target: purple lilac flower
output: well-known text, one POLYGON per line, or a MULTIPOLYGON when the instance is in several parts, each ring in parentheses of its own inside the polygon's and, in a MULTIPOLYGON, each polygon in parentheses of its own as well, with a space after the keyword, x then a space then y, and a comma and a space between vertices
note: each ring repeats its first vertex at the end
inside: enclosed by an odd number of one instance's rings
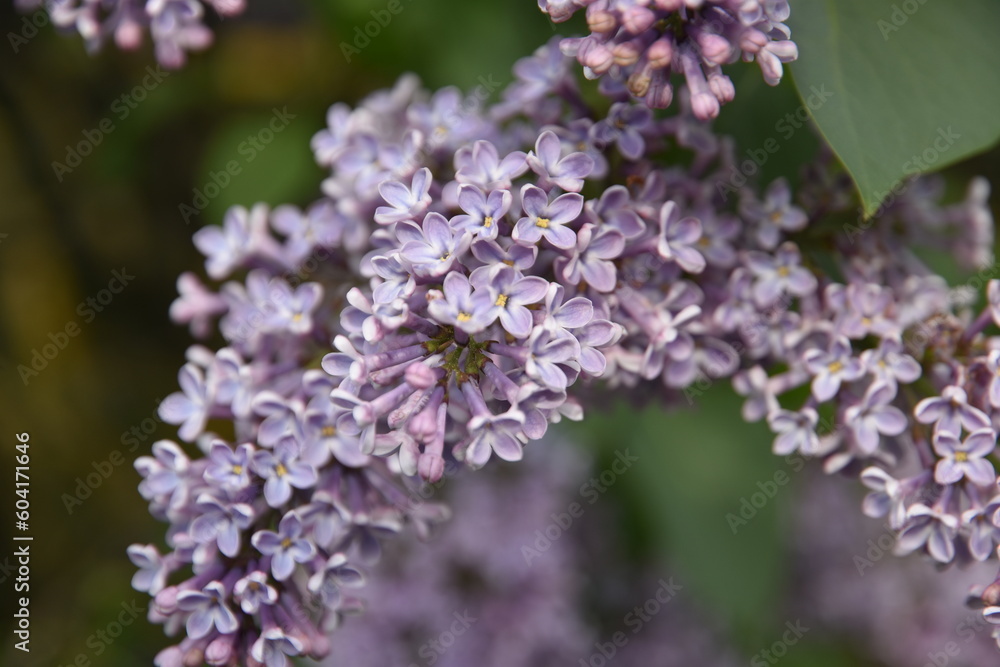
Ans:
POLYGON ((467 233, 456 234, 447 220, 440 214, 433 212, 426 215, 420 228, 411 223, 400 225, 395 229, 398 237, 404 242, 400 250, 400 256, 410 264, 417 276, 425 278, 437 278, 451 271, 454 265, 468 249, 471 243, 471 238, 467 233))
POLYGON ((888 436, 898 436, 906 429, 908 422, 902 411, 889 403, 895 396, 895 387, 886 383, 872 383, 859 404, 849 407, 845 412, 845 422, 849 424, 858 447, 867 455, 873 454, 878 447, 880 434, 888 436))
POLYGON ((522 187, 521 196, 525 216, 519 219, 513 230, 513 238, 517 243, 530 244, 538 243, 543 237, 554 246, 561 249, 568 249, 574 246, 576 239, 576 234, 566 226, 578 218, 583 208, 584 198, 577 193, 567 193, 559 196, 550 202, 547 193, 539 187, 529 184, 522 187))
POLYGON ((957 532, 959 521, 953 515, 917 502, 906 511, 909 524, 898 537, 895 552, 899 555, 910 553, 926 545, 928 553, 939 563, 949 563, 955 558, 955 547, 954 542, 957 532))
POLYGON ((83 38, 89 52, 96 52, 111 38, 120 49, 135 50, 140 46, 145 31, 149 32, 154 44, 157 59, 163 67, 178 68, 185 64, 188 51, 203 50, 213 41, 212 31, 204 24, 209 7, 221 19, 241 14, 246 6, 244 0, 147 0, 134 2, 125 0, 81 0, 71 3, 60 0, 20 0, 17 5, 26 11, 43 5, 55 26, 64 31, 77 31, 83 38))
POLYGON ((389 206, 381 206, 376 209, 374 217, 375 222, 385 225, 400 221, 416 219, 426 210, 431 201, 429 190, 432 184, 431 172, 424 168, 415 172, 409 187, 398 181, 387 181, 379 185, 379 194, 389 206))
POLYGON ((558 187, 568 192, 579 192, 583 185, 584 179, 593 171, 594 161, 590 156, 580 152, 574 152, 562 157, 562 143, 553 131, 545 131, 539 135, 535 145, 535 150, 527 155, 527 164, 540 178, 540 184, 542 188, 558 187))
POLYGON ((585 6, 590 34, 582 38, 562 39, 562 51, 577 58, 588 78, 606 76, 624 82, 631 94, 646 101, 651 108, 668 107, 673 99, 671 73, 684 75, 696 115, 702 119, 715 117, 720 104, 733 100, 734 85, 719 67, 739 60, 756 60, 768 85, 776 85, 782 77, 783 64, 797 59, 797 46, 788 39, 790 33, 785 23, 790 13, 787 1, 749 0, 737 3, 721 0, 682 2, 678 0, 661 0, 655 3, 637 3, 630 0, 612 0, 596 3, 547 0, 538 4, 556 22, 564 21, 585 6))
POLYGON ((459 188, 458 197, 459 205, 465 213, 452 219, 451 224, 457 228, 471 232, 480 238, 493 239, 497 238, 499 227, 504 217, 511 206, 512 200, 511 192, 504 190, 493 190, 487 196, 474 185, 464 185, 459 188))
POLYGON ((225 603, 226 591, 222 583, 218 581, 211 581, 202 591, 188 590, 179 592, 177 596, 177 605, 179 609, 190 613, 186 626, 188 636, 192 639, 197 639, 205 636, 212 630, 213 626, 222 634, 229 634, 235 632, 240 625, 237 618, 225 603))
POLYGON ((234 587, 234 599, 238 601, 244 613, 251 614, 258 613, 262 605, 274 605, 278 598, 278 594, 275 588, 269 584, 266 573, 259 571, 254 571, 237 581, 234 587))
POLYGON ((792 192, 786 179, 778 179, 768 187, 763 201, 758 201, 752 192, 746 191, 744 198, 740 203, 740 211, 744 218, 756 224, 756 237, 761 246, 768 249, 776 248, 782 231, 791 232, 803 230, 808 221, 808 217, 802 209, 792 204, 792 192))
POLYGON ((579 285, 583 280, 589 286, 600 292, 611 292, 616 284, 616 268, 612 260, 619 258, 625 247, 625 238, 616 230, 608 228, 595 230, 595 226, 588 223, 582 226, 577 235, 577 242, 572 256, 567 259, 556 258, 556 271, 569 285, 579 285))
POLYGON ((958 437, 963 427, 967 431, 974 431, 990 427, 990 421, 985 413, 973 406, 969 405, 967 395, 963 388, 952 385, 945 388, 940 396, 925 398, 914 408, 914 415, 919 422, 926 424, 931 423, 935 424, 935 433, 946 432, 958 437))
POLYGON ((549 285, 544 279, 532 276, 520 278, 515 268, 501 265, 478 270, 472 274, 471 283, 478 292, 485 291, 492 306, 487 316, 492 320, 498 317, 505 331, 518 338, 525 338, 529 336, 533 327, 533 316, 528 307, 541 301, 546 295, 549 285))
POLYGON ((302 522, 295 512, 290 512, 282 518, 277 532, 262 530, 254 534, 251 541, 254 547, 264 555, 271 557, 271 571, 276 580, 283 581, 291 575, 296 563, 305 563, 312 559, 316 552, 316 546, 304 536, 302 522))
POLYGON ((943 430, 934 435, 933 442, 934 450, 941 457, 935 468, 935 480, 940 484, 955 484, 965 477, 975 484, 982 486, 993 486, 996 481, 996 473, 992 464, 986 457, 995 449, 997 439, 996 434, 990 427, 971 432, 962 442, 951 432, 943 430))
POLYGON ((829 400, 838 393, 842 382, 849 382, 859 379, 864 373, 864 367, 859 359, 855 358, 849 341, 842 337, 833 341, 829 351, 811 350, 804 357, 805 364, 809 371, 815 375, 812 384, 812 391, 817 400, 822 402, 829 400))
POLYGON ((265 480, 264 495, 269 505, 276 508, 286 504, 292 493, 292 487, 306 489, 316 485, 318 477, 317 472, 313 466, 298 459, 298 448, 293 439, 288 438, 283 440, 276 445, 273 452, 265 450, 255 452, 252 459, 253 471, 265 480))
POLYGON ((797 247, 789 241, 780 247, 773 257, 759 252, 748 253, 747 264, 755 277, 753 292, 754 299, 760 307, 770 306, 784 293, 802 296, 811 293, 816 289, 817 281, 811 272, 800 266, 801 256, 797 247))

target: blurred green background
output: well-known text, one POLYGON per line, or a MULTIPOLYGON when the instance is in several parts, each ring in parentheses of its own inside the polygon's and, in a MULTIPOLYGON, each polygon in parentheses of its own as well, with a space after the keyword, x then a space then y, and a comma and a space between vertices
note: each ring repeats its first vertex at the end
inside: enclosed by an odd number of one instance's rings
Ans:
MULTIPOLYGON (((159 438, 173 438, 173 428, 155 420, 158 401, 176 389, 176 375, 191 337, 167 318, 178 274, 202 266, 190 236, 200 225, 218 222, 229 204, 308 202, 318 197, 322 172, 313 163, 308 140, 325 125, 325 110, 336 101, 352 102, 414 70, 431 89, 451 84, 469 90, 484 76, 507 83, 511 65, 555 34, 531 0, 474 3, 457 0, 406 0, 403 12, 347 64, 339 46, 385 4, 379 0, 250 2, 248 14, 216 25, 216 44, 164 79, 125 119, 118 118, 114 101, 141 82, 154 62, 149 48, 125 55, 112 47, 90 58, 78 38, 63 38, 47 26, 14 53, 5 40, 0 47, 0 428, 3 511, 11 507, 15 434, 26 430, 31 435, 31 578, 32 652, 26 656, 12 650, 13 634, 3 632, 1 665, 69 665, 82 653, 96 665, 147 665, 168 640, 142 617, 109 646, 91 637, 116 619, 123 603, 148 601, 128 585, 134 569, 124 553, 130 543, 162 542, 164 526, 149 518, 131 462, 159 438), (296 117, 204 211, 185 222, 178 208, 239 154, 239 144, 281 108, 296 117), (108 117, 115 127, 79 166, 57 180, 51 165, 108 117), (82 329, 40 373, 23 382, 17 369, 72 321, 82 329), (88 322, 78 306, 107 288, 114 269, 136 277, 88 322), (67 509, 64 500, 88 474, 113 469, 82 503, 67 509)), ((751 526, 734 538, 723 516, 784 464, 770 454, 766 429, 739 421, 738 402, 721 382, 688 414, 667 414, 653 406, 638 414, 622 405, 565 431, 605 455, 626 444, 645 458, 638 475, 611 490, 621 520, 607 529, 639 558, 670 561, 705 607, 731 629, 733 643, 749 657, 783 631, 791 579, 788 514, 799 478, 758 513, 751 526)), ((718 126, 754 148, 774 134, 774 121, 800 104, 788 78, 776 91, 765 88, 755 67, 738 65, 732 71, 740 97, 723 110, 718 126)), ((876 665, 857 641, 816 632, 781 661, 787 665, 876 665)), ((816 139, 805 131, 765 166, 764 176, 794 175, 815 151, 816 139)), ((0 520, 0 571, 5 629, 10 626, 12 576, 7 569, 13 518, 0 520)), ((959 166, 955 174, 983 173, 1000 183, 996 153, 959 166)), ((23 18, 0 2, 0 32, 20 31, 23 18)))

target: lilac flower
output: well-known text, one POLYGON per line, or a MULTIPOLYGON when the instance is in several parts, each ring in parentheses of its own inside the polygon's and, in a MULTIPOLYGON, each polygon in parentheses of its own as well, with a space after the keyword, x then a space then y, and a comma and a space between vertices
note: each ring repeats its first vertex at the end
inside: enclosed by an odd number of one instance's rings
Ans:
POLYGON ((906 484, 899 481, 877 466, 871 466, 863 470, 860 476, 861 483, 873 490, 864 497, 862 508, 866 516, 876 518, 889 515, 889 525, 894 530, 898 530, 903 524, 906 518, 906 484))
POLYGON ((259 663, 267 667, 285 667, 289 664, 286 656, 294 656, 302 654, 304 646, 300 640, 294 636, 286 634, 280 627, 273 626, 264 630, 260 636, 252 645, 250 655, 259 663))
POLYGON ((620 256, 625 246, 625 239, 619 231, 610 228, 598 229, 595 233, 595 226, 589 223, 582 226, 578 234, 574 253, 568 258, 557 258, 555 267, 558 274, 565 279, 568 284, 577 285, 583 280, 594 289, 600 292, 609 292, 614 289, 616 282, 616 268, 612 261, 620 256))
POLYGON ((860 404, 847 408, 844 417, 846 423, 850 425, 855 440, 862 453, 869 455, 874 453, 879 443, 879 435, 896 436, 905 431, 908 425, 907 419, 901 410, 889 404, 895 396, 895 387, 889 384, 876 382, 871 384, 860 404))
POLYGON ((188 363, 184 365, 177 376, 182 392, 176 392, 168 396, 159 406, 158 414, 165 422, 173 424, 183 424, 177 433, 184 441, 193 442, 203 430, 208 417, 212 399, 209 395, 203 372, 196 365, 188 363))
POLYGON ((477 187, 470 185, 464 185, 459 188, 458 195, 458 202, 465 214, 454 217, 451 222, 457 229, 469 231, 481 238, 493 239, 497 238, 500 223, 512 204, 512 194, 506 190, 495 190, 490 192, 488 198, 477 187))
POLYGON ((197 499, 196 508, 201 514, 192 522, 190 531, 194 540, 199 543, 216 542, 220 551, 225 555, 232 558, 238 554, 240 547, 240 531, 249 527, 255 515, 253 508, 245 503, 227 504, 204 492, 197 499))
POLYGON ((254 398, 252 402, 252 409, 254 413, 265 417, 259 427, 257 437, 259 444, 265 447, 270 447, 274 445, 283 437, 287 435, 299 436, 301 432, 300 414, 303 406, 298 401, 291 403, 285 400, 276 392, 268 391, 261 391, 254 398))
POLYGON ((362 572, 349 564, 346 556, 342 553, 335 553, 310 577, 308 585, 310 591, 315 594, 319 594, 327 607, 335 609, 340 606, 342 598, 341 589, 346 587, 355 588, 364 585, 365 578, 362 572))
POLYGON ((990 373, 990 381, 988 390, 988 394, 990 405, 995 408, 1000 408, 1000 350, 994 350, 989 353, 986 360, 985 367, 990 373))
POLYGON ((898 383, 909 384, 921 376, 921 366, 910 356, 902 353, 902 342, 896 337, 886 337, 881 340, 877 348, 862 352, 860 359, 868 372, 873 374, 878 382, 884 382, 892 384, 898 383))
POLYGON ((699 273, 704 270, 706 263, 704 257, 693 247, 701 237, 701 223, 696 218, 690 217, 681 218, 677 203, 668 200, 661 209, 659 218, 660 233, 657 245, 657 250, 661 258, 677 263, 681 268, 690 273, 699 273))
POLYGON ((566 389, 568 380, 565 371, 559 366, 577 357, 579 352, 579 344, 573 336, 553 334, 551 330, 544 328, 536 328, 527 342, 527 358, 525 364, 525 371, 528 376, 549 388, 557 391, 566 389))
POLYGON ((747 253, 747 265, 756 278, 753 287, 753 296, 758 306, 763 307, 773 304, 785 292, 800 297, 815 291, 817 282, 812 273, 800 266, 801 256, 797 247, 792 242, 787 242, 778 248, 773 256, 758 252, 747 253))
POLYGON ((967 544, 971 555, 978 561, 982 562, 987 560, 993 555, 997 542, 1000 537, 1000 529, 995 525, 993 518, 1000 507, 1000 497, 995 496, 984 506, 978 503, 961 514, 961 524, 970 527, 967 544))
POLYGON ((562 157, 562 143, 553 131, 545 131, 540 134, 535 145, 535 150, 527 155, 527 163, 533 171, 540 176, 540 185, 546 189, 555 186, 569 192, 579 192, 582 188, 584 180, 593 171, 594 161, 590 156, 578 151, 562 157))
POLYGON ((776 455, 784 456, 799 451, 807 455, 815 453, 819 448, 819 441, 816 434, 816 427, 818 420, 818 414, 811 408, 804 408, 799 411, 794 411, 779 409, 768 415, 768 423, 772 431, 778 434, 774 442, 773 451, 776 455))
POLYGON ((239 627, 239 623, 236 617, 226 604, 226 593, 224 585, 218 581, 211 581, 201 591, 191 590, 180 591, 177 596, 177 605, 181 610, 190 612, 186 625, 187 634, 192 640, 207 636, 214 626, 221 634, 229 634, 235 632, 239 627))
POLYGON ((466 233, 456 235, 446 219, 440 213, 432 212, 425 216, 422 227, 405 223, 397 227, 397 233, 404 242, 400 250, 400 255, 411 264, 418 276, 434 278, 442 276, 449 272, 471 245, 471 236, 466 233))
POLYGON ((578 218, 583 208, 583 197, 575 193, 567 193, 559 196, 550 203, 544 190, 528 183, 521 189, 522 206, 526 215, 518 220, 513 231, 513 239, 519 243, 533 244, 544 238, 557 248, 568 249, 575 245, 576 235, 566 226, 578 218))
POLYGON ((777 402, 772 391, 768 387, 768 377, 765 371, 759 366, 755 366, 738 374, 733 377, 733 387, 737 394, 746 397, 742 409, 742 415, 745 421, 752 422, 758 421, 777 409, 777 402))
POLYGON ((277 581, 285 581, 291 575, 296 563, 304 563, 309 561, 315 556, 316 546, 304 536, 302 523, 298 515, 294 512, 289 512, 282 517, 277 532, 262 530, 254 534, 251 540, 254 547, 263 554, 271 557, 271 568, 272 574, 277 581))
POLYGON ((131 562, 139 568, 131 580, 132 587, 139 591, 147 592, 151 595, 155 595, 164 588, 169 571, 169 559, 160 555, 158 549, 153 545, 141 545, 135 544, 128 547, 127 553, 131 562))
POLYGON ((497 317, 491 312, 496 301, 491 301, 490 295, 485 291, 472 292, 472 286, 464 275, 452 272, 445 277, 443 298, 433 299, 428 305, 428 313, 439 322, 452 325, 470 334, 480 333, 497 317))
POLYGON ((271 302, 274 306, 273 311, 269 319, 270 326, 277 330, 287 330, 291 333, 298 335, 306 334, 313 329, 311 318, 322 298, 323 292, 322 287, 316 283, 304 283, 293 290, 284 280, 273 280, 270 285, 271 302))
POLYGON ((222 227, 206 226, 195 233, 193 239, 196 246, 207 258, 206 266, 209 276, 216 279, 222 278, 255 255, 278 256, 277 245, 267 234, 267 207, 259 204, 249 211, 239 206, 234 207, 227 212, 222 227))
POLYGON ((907 510, 906 526, 898 537, 895 551, 896 555, 904 555, 926 546, 928 553, 939 563, 950 563, 955 557, 954 541, 958 527, 958 519, 953 515, 917 502, 907 510))
POLYGON ((237 581, 234 587, 233 596, 235 600, 239 601, 241 609, 248 614, 256 614, 263 605, 273 605, 278 599, 278 594, 275 588, 268 583, 266 573, 258 570, 251 573, 237 581))
POLYGON ((286 439, 276 445, 273 452, 264 450, 255 452, 252 459, 253 470, 265 480, 264 495, 269 505, 276 508, 285 504, 292 495, 292 487, 306 489, 315 486, 317 479, 317 472, 313 466, 297 459, 297 447, 292 439, 286 439))
POLYGON ((936 464, 934 477, 936 482, 943 485, 957 483, 964 477, 980 486, 993 486, 996 482, 996 473, 991 462, 986 457, 992 453, 996 445, 996 434, 990 427, 971 432, 962 442, 950 431, 940 431, 935 434, 932 441, 935 452, 942 457, 936 464))
POLYGON ((968 404, 966 392, 960 387, 952 385, 945 388, 940 396, 926 398, 919 402, 914 409, 914 415, 918 422, 935 424, 935 434, 945 432, 957 437, 961 434, 961 427, 970 432, 990 428, 990 420, 982 411, 968 404))
POLYGON ((416 219, 427 209, 431 201, 429 193, 433 180, 430 170, 426 168, 422 168, 414 173, 409 187, 397 181, 387 181, 379 185, 378 190, 383 199, 390 206, 380 206, 375 210, 374 221, 384 226, 399 221, 416 219))
POLYGON ((190 460, 176 444, 167 440, 161 440, 153 443, 152 448, 153 457, 144 456, 136 459, 134 466, 144 479, 139 488, 144 497, 149 498, 160 496, 170 497, 170 505, 181 504, 186 497, 186 485, 182 482, 190 466, 190 460))
POLYGON ((613 142, 617 145, 619 152, 626 158, 633 161, 637 160, 642 156, 645 149, 645 141, 641 132, 650 125, 652 120, 652 114, 648 108, 620 102, 612 105, 607 118, 595 124, 591 131, 591 136, 594 142, 601 146, 605 146, 613 142))
POLYGON ((223 488, 232 491, 242 490, 250 485, 250 467, 253 448, 250 444, 242 444, 233 450, 223 441, 217 440, 212 443, 209 455, 211 462, 204 474, 206 481, 217 483, 223 488))
POLYGON ((206 289, 196 275, 187 271, 178 277, 177 284, 179 296, 170 306, 170 316, 173 321, 181 323, 189 323, 192 334, 200 338, 204 338, 208 336, 211 330, 211 320, 227 310, 226 302, 222 298, 206 289))
POLYGON ((853 357, 852 349, 848 340, 843 337, 838 337, 833 341, 828 352, 814 349, 807 352, 803 358, 805 365, 814 376, 812 384, 812 394, 821 402, 829 400, 836 395, 840 388, 842 382, 849 382, 859 379, 864 373, 864 367, 858 358, 853 357))
POLYGON ((898 333, 898 327, 890 316, 885 312, 892 300, 892 296, 889 291, 877 285, 871 284, 859 285, 853 283, 847 287, 847 298, 850 309, 847 316, 841 325, 841 329, 844 334, 852 338, 862 338, 870 333, 883 337, 898 333))
POLYGON ((471 438, 465 459, 475 468, 482 467, 489 459, 492 452, 500 458, 508 461, 520 461, 523 455, 522 447, 516 436, 521 433, 525 418, 523 412, 513 409, 501 415, 483 414, 475 416, 469 422, 471 438))
POLYGON ((788 182, 782 178, 771 183, 766 192, 763 202, 757 200, 751 191, 744 191, 744 196, 740 203, 740 212, 748 220, 756 223, 756 237, 761 246, 766 249, 776 248, 780 240, 782 232, 791 232, 803 230, 809 220, 804 210, 792 205, 792 194, 788 182))
POLYGON ((532 312, 526 307, 540 301, 545 297, 550 283, 539 277, 519 277, 515 269, 501 264, 473 274, 471 282, 478 292, 485 291, 492 306, 486 317, 492 321, 498 317, 505 331, 518 338, 528 338, 533 326, 532 312))
POLYGON ((456 182, 477 186, 481 191, 510 190, 512 180, 525 172, 528 168, 526 153, 519 151, 512 152, 500 160, 496 147, 489 141, 481 140, 475 142, 470 149, 457 151, 456 157, 456 182))

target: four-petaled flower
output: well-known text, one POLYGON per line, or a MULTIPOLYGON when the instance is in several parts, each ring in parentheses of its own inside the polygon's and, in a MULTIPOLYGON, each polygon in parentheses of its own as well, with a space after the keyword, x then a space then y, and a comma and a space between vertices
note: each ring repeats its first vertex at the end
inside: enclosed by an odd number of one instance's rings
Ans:
POLYGON ((526 184, 521 191, 522 205, 525 216, 519 219, 513 230, 513 239, 519 243, 533 244, 544 238, 555 247, 566 250, 572 248, 576 242, 576 234, 567 226, 578 218, 583 209, 584 197, 575 193, 566 193, 559 196, 550 203, 546 192, 537 186, 526 184))
POLYGON ((282 517, 277 532, 262 530, 255 533, 251 539, 253 545, 261 554, 271 557, 271 568, 272 574, 277 581, 284 581, 291 575, 296 563, 304 563, 309 561, 316 555, 316 545, 304 536, 303 523, 296 512, 289 512, 282 517))
POLYGON ((964 477, 980 486, 993 486, 996 482, 996 473, 992 464, 986 457, 993 452, 996 445, 996 434, 990 427, 971 432, 962 442, 953 433, 946 431, 939 431, 932 438, 934 450, 941 458, 935 466, 935 482, 944 485, 957 483, 964 477))

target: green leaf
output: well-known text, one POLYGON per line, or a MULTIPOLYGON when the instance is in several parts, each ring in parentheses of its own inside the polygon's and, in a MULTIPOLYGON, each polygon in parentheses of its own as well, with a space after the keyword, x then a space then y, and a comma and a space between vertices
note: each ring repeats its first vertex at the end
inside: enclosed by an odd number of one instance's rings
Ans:
POLYGON ((872 215, 894 187, 909 175, 936 170, 991 147, 1000 137, 1000 78, 995 74, 1000 61, 1000 42, 995 33, 1000 21, 1000 3, 995 0, 966 0, 959 3, 934 0, 793 0, 790 24, 801 58, 790 66, 799 92, 820 130, 855 180, 867 215, 872 215))

